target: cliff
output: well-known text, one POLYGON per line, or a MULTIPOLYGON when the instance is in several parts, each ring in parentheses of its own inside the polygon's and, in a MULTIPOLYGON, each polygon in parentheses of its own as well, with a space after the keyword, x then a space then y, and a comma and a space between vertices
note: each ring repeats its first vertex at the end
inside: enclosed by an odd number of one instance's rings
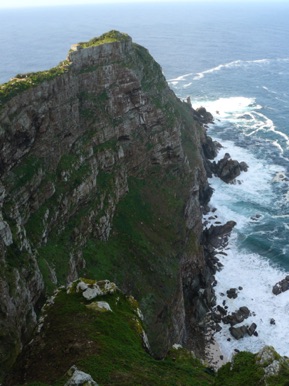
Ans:
POLYGON ((57 286, 71 282, 81 276, 114 281, 127 294, 136 296, 144 315, 144 324, 154 356, 163 357, 174 343, 183 344, 203 356, 204 342, 201 326, 204 316, 213 300, 212 271, 207 263, 202 244, 202 206, 208 202, 211 192, 207 182, 203 151, 207 141, 204 129, 193 116, 191 106, 179 100, 169 88, 160 68, 146 49, 132 42, 129 36, 113 31, 96 39, 73 46, 66 60, 49 71, 20 75, 0 87, 0 292, 0 366, 2 375, 12 365, 23 346, 31 337, 40 307, 57 286))

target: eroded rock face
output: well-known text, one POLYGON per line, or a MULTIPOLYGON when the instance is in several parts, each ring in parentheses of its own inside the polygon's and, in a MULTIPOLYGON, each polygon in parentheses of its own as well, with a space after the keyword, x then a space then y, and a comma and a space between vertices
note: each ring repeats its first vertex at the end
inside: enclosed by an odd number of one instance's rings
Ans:
MULTIPOLYGON (((100 274, 113 280, 124 290, 138 297, 144 314, 144 318, 153 352, 161 357, 173 343, 191 344, 196 351, 202 352, 202 336, 196 330, 213 296, 211 288, 212 273, 206 264, 202 247, 200 243, 202 235, 201 206, 207 203, 211 195, 203 160, 202 142, 206 136, 204 130, 192 116, 191 107, 177 99, 166 83, 160 67, 152 58, 146 49, 133 43, 130 37, 116 34, 112 43, 105 43, 105 39, 96 46, 76 46, 69 54, 65 69, 58 75, 45 79, 24 91, 8 95, 0 106, 0 160, 1 174, 0 197, 0 328, 3 333, 0 339, 1 360, 4 368, 12 363, 35 323, 35 310, 48 291, 56 286, 73 280, 80 275, 100 274)), ((25 80, 15 79, 16 86, 25 80)))

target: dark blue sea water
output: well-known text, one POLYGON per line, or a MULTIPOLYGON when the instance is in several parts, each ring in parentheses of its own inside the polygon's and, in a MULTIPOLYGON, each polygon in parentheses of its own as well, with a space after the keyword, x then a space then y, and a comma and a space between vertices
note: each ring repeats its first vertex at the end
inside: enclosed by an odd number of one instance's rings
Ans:
POLYGON ((156 60, 160 63, 171 87, 181 99, 190 96, 194 107, 202 105, 212 112, 216 123, 208 128, 209 134, 222 143, 224 147, 220 152, 219 157, 228 151, 233 158, 249 163, 249 171, 241 175, 237 184, 229 186, 214 177, 210 181, 215 190, 211 205, 217 208, 218 221, 236 220, 237 225, 232 235, 226 256, 219 255, 225 267, 217 275, 218 284, 216 290, 219 303, 223 301, 221 294, 231 287, 243 287, 237 299, 226 301, 230 311, 244 305, 248 306, 254 314, 248 322, 257 322, 259 337, 247 337, 240 341, 227 341, 229 334, 226 325, 216 337, 225 355, 230 356, 235 348, 256 351, 266 343, 274 345, 281 354, 289 356, 289 292, 276 296, 272 294, 272 286, 289 271, 289 100, 289 4, 276 2, 268 3, 183 3, 175 4, 142 4, 83 6, 15 10, 0 10, 0 82, 8 81, 15 74, 46 69, 52 67, 65 58, 71 44, 88 40, 111 29, 117 29, 131 35, 134 41, 147 47, 156 60), (270 318, 275 318, 276 325, 270 325, 270 318))

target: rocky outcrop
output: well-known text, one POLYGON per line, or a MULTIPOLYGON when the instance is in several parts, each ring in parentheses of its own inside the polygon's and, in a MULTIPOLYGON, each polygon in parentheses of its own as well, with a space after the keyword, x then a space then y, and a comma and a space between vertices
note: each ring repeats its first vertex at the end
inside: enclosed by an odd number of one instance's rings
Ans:
POLYGON ((98 281, 85 278, 80 278, 66 287, 59 288, 49 302, 45 304, 42 311, 41 324, 35 333, 30 343, 26 346, 4 381, 2 386, 27 385, 51 385, 56 384, 70 386, 75 385, 90 386, 99 384, 104 385, 146 385, 151 384, 162 385, 167 383, 187 385, 210 385, 214 380, 214 375, 210 373, 206 374, 206 368, 196 358, 194 353, 175 343, 169 351, 168 356, 161 361, 153 358, 144 348, 146 334, 143 327, 143 320, 137 300, 131 296, 124 295, 113 283, 107 280, 98 281), (103 311, 92 306, 97 299, 109 305, 110 311, 103 311), (88 289, 97 290, 98 294, 92 299, 87 299, 86 293, 88 289))
POLYGON ((248 166, 244 161, 240 162, 236 160, 232 160, 230 154, 226 153, 223 158, 216 163, 215 160, 211 165, 211 171, 225 182, 228 183, 233 183, 237 177, 241 174, 242 171, 246 172, 248 170, 248 166))
POLYGON ((289 288, 289 276, 286 276, 286 277, 274 285, 272 290, 273 294, 277 295, 288 290, 289 288))
POLYGON ((209 228, 205 229, 203 236, 204 240, 204 246, 205 244, 208 249, 210 245, 213 248, 223 248, 227 245, 229 236, 230 236, 232 230, 236 224, 236 222, 232 221, 228 221, 226 224, 222 225, 211 225, 209 228))
MULTIPOLYGON (((205 107, 202 106, 195 109, 191 109, 193 110, 193 115, 195 120, 202 124, 206 124, 213 123, 214 119, 212 114, 211 113, 207 111, 205 107)), ((190 100, 187 100, 188 103, 190 103, 190 100)))
POLYGON ((69 370, 67 374, 70 376, 69 380, 66 382, 64 386, 98 386, 98 384, 94 381, 90 375, 82 371, 78 370, 76 366, 72 366, 69 370))
MULTIPOLYGON (((122 290, 137 297, 144 313, 144 320, 152 350, 156 356, 162 357, 173 343, 187 344, 202 355, 204 344, 200 327, 202 319, 214 297, 212 289, 212 270, 207 264, 202 244, 202 206, 207 204, 212 191, 208 185, 202 146, 206 140, 205 130, 193 116, 191 107, 177 98, 169 88, 160 68, 145 48, 133 43, 129 36, 113 31, 101 37, 72 47, 67 59, 55 68, 44 72, 17 76, 10 82, 1 86, 0 101, 0 292, 0 354, 2 370, 10 366, 35 325, 38 308, 56 286, 75 280, 79 275, 107 277, 116 282, 122 290)), ((198 115, 207 119, 205 113, 199 110, 198 115)))

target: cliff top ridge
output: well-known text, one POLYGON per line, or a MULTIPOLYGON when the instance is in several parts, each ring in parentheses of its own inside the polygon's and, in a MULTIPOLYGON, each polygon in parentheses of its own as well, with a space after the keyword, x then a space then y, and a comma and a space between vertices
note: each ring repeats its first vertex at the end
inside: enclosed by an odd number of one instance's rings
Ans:
POLYGON ((92 65, 100 61, 101 57, 105 56, 108 60, 114 52, 121 54, 131 47, 132 43, 131 37, 127 34, 114 30, 110 31, 92 39, 87 42, 82 42, 72 45, 67 57, 67 59, 61 62, 56 66, 48 70, 23 74, 17 74, 7 82, 1 85, 0 86, 0 109, 6 103, 18 94, 38 85, 45 81, 49 81, 62 74, 69 71, 71 67, 77 70, 86 65, 92 65), (122 43, 117 45, 111 43, 122 43))

